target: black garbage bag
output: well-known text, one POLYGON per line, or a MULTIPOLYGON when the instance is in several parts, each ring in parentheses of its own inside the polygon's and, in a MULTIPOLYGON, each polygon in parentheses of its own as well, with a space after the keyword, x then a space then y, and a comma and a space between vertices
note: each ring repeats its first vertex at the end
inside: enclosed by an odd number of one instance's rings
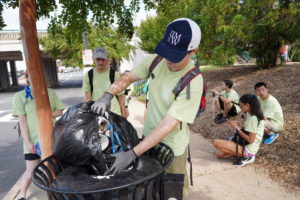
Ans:
MULTIPOLYGON (((82 166, 93 170, 94 173, 98 175, 103 175, 112 162, 105 159, 105 154, 109 154, 112 153, 110 144, 106 151, 102 153, 101 140, 98 130, 99 126, 98 121, 99 116, 91 111, 91 106, 93 101, 78 104, 71 107, 65 113, 56 123, 52 135, 52 147, 53 153, 59 161, 64 169, 69 166, 82 166)), ((139 141, 136 130, 133 127, 126 119, 116 114, 109 112, 109 120, 113 125, 113 129, 117 132, 125 151, 130 149, 137 145, 139 141)))

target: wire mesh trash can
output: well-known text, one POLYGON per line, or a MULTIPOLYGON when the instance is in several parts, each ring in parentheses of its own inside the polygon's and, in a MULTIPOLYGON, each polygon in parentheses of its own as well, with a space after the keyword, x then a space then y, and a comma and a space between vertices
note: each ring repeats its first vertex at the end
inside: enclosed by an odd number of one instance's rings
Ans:
MULTIPOLYGON (((46 191, 49 200, 89 200, 98 199, 133 200, 137 200, 139 199, 144 200, 157 199, 155 200, 163 199, 163 192, 161 189, 161 180, 166 168, 170 165, 173 160, 174 156, 173 152, 170 147, 162 143, 159 144, 143 154, 140 158, 143 157, 144 160, 151 159, 160 164, 161 168, 158 170, 153 171, 148 175, 142 178, 136 178, 135 174, 131 174, 128 182, 125 178, 122 181, 122 176, 118 177, 118 178, 114 185, 104 186, 97 187, 96 181, 92 184, 90 189, 88 185, 81 182, 82 187, 77 185, 76 189, 68 187, 60 188, 55 187, 55 181, 64 171, 55 156, 53 155, 43 160, 39 164, 34 170, 32 176, 33 182, 40 188, 46 191)), ((137 168, 141 168, 144 166, 137 166, 137 168)), ((92 180, 97 181, 97 178, 92 180)), ((75 185, 76 181, 74 181, 75 185)))

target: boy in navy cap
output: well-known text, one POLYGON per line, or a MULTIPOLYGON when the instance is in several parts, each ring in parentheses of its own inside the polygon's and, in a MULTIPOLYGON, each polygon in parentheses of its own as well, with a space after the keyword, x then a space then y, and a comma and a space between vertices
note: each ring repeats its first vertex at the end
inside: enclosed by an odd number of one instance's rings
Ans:
POLYGON ((107 170, 106 174, 116 174, 125 169, 139 156, 154 146, 161 142, 167 144, 174 152, 175 157, 172 163, 166 171, 167 173, 180 174, 185 174, 184 185, 184 194, 185 198, 189 194, 188 176, 186 170, 186 160, 187 149, 189 142, 189 132, 188 123, 193 123, 199 107, 203 88, 203 80, 201 74, 195 77, 190 83, 189 92, 191 98, 187 98, 187 88, 181 91, 176 100, 172 91, 175 87, 180 79, 188 72, 194 68, 194 66, 190 58, 198 49, 201 37, 201 32, 199 27, 193 20, 186 18, 179 18, 167 25, 164 36, 155 49, 155 54, 151 55, 146 58, 132 71, 119 78, 103 95, 98 101, 93 104, 92 109, 95 112, 103 115, 105 111, 109 109, 113 96, 124 90, 133 82, 149 78, 150 76, 148 94, 149 100, 143 133, 145 137, 139 144, 132 149, 126 152, 122 152, 110 155, 116 159, 111 168, 107 170), (162 57, 150 75, 150 65, 158 56, 162 57))

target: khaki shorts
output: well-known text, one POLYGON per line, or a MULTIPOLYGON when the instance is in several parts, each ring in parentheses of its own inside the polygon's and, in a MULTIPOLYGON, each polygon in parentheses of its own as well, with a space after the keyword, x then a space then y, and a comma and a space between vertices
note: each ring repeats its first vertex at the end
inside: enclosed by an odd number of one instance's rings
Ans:
POLYGON ((189 194, 189 177, 187 173, 186 167, 187 157, 187 147, 185 151, 182 156, 175 156, 173 161, 170 166, 166 169, 166 173, 179 174, 184 174, 184 181, 183 196, 184 198, 188 196, 189 194))
POLYGON ((277 128, 279 127, 275 125, 277 124, 274 124, 271 120, 267 119, 269 120, 264 120, 264 127, 273 132, 281 132, 282 130, 282 128, 277 128))

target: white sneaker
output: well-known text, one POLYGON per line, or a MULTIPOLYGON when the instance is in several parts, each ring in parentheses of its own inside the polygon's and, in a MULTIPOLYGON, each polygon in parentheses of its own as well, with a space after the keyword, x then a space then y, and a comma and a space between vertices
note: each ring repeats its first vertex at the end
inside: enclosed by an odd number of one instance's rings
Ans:
POLYGON ((234 166, 239 166, 241 167, 247 164, 249 164, 254 163, 255 157, 256 156, 251 156, 253 157, 243 157, 238 160, 232 164, 236 165, 234 166))

